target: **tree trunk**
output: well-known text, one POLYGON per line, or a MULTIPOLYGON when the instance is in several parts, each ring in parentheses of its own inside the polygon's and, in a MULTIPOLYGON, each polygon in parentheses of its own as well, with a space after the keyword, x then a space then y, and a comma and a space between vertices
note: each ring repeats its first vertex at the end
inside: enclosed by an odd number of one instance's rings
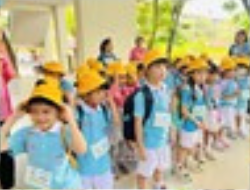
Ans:
POLYGON ((171 21, 173 24, 170 30, 169 39, 168 37, 167 44, 167 56, 171 61, 172 55, 173 47, 175 39, 178 29, 180 21, 181 14, 184 6, 184 0, 179 0, 178 2, 174 3, 172 10, 172 14, 171 15, 172 21, 171 21))
POLYGON ((245 8, 247 13, 248 13, 248 14, 250 18, 250 0, 242 0, 242 2, 245 8))
POLYGON ((156 38, 158 28, 159 14, 159 0, 154 0, 153 3, 153 15, 152 30, 151 36, 148 44, 148 48, 151 49, 154 45, 156 38))

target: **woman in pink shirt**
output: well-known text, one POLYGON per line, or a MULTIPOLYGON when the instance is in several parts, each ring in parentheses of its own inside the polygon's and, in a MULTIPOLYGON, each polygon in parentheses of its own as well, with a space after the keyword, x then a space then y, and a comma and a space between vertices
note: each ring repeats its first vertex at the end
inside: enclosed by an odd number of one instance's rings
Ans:
POLYGON ((16 74, 16 72, 13 65, 8 51, 4 40, 3 37, 4 34, 1 31, 0 50, 0 106, 0 125, 6 120, 9 115, 11 115, 12 111, 11 102, 10 96, 8 88, 8 84, 10 81, 10 80, 14 78, 16 74))
POLYGON ((138 63, 142 61, 144 57, 146 52, 147 52, 147 49, 144 47, 145 41, 143 37, 137 37, 135 40, 135 47, 131 50, 130 55, 130 61, 134 61, 134 62, 138 63))

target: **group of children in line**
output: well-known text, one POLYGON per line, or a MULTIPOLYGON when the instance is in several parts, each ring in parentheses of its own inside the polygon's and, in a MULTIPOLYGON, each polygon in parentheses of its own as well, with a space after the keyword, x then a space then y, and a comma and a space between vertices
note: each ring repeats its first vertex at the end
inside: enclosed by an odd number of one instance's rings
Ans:
POLYGON ((14 156, 23 153, 28 154, 28 162, 26 172, 24 176, 27 188, 72 189, 114 189, 114 181, 118 175, 116 158, 121 154, 125 155, 121 164, 126 162, 126 151, 130 153, 136 163, 135 168, 137 188, 142 189, 147 188, 166 189, 167 185, 164 175, 167 170, 172 171, 183 179, 191 181, 190 172, 202 171, 202 166, 206 160, 215 160, 214 150, 222 151, 230 147, 234 139, 247 137, 249 129, 247 125, 250 94, 250 79, 249 75, 250 61, 249 57, 224 57, 219 65, 205 55, 196 57, 191 55, 176 59, 173 63, 169 62, 164 55, 157 50, 148 50, 145 55, 142 62, 125 64, 119 61, 105 65, 93 58, 89 59, 77 69, 74 84, 64 78, 66 74, 61 64, 56 62, 45 63, 40 70, 42 78, 37 81, 30 97, 19 105, 13 115, 9 117, 1 129, 1 151, 14 156), (34 125, 25 127, 10 136, 10 132, 15 123, 27 113, 34 125), (119 151, 120 141, 126 146, 123 152, 119 151))

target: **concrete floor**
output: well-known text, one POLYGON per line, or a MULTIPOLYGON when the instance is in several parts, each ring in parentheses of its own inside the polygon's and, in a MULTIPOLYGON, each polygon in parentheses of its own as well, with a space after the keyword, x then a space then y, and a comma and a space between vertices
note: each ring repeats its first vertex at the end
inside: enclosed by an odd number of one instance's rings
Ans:
MULTIPOLYGON (((250 173, 250 168, 249 139, 245 140, 236 140, 230 149, 225 152, 216 153, 217 160, 212 162, 207 162, 202 173, 197 174, 193 174, 193 184, 184 184, 172 177, 166 177, 166 181, 169 188, 188 189, 249 189, 250 173)), ((31 75, 27 77, 21 78, 13 81, 10 85, 11 92, 13 96, 13 100, 15 104, 25 97, 29 95, 34 79, 31 75)), ((133 175, 124 177, 116 183, 116 188, 125 188, 129 189, 131 188, 135 188, 135 184, 133 175)), ((22 175, 24 171, 25 157, 21 156, 18 160, 18 187, 22 187, 22 175)), ((20 126, 27 123, 29 119, 25 118, 17 125, 20 126)))

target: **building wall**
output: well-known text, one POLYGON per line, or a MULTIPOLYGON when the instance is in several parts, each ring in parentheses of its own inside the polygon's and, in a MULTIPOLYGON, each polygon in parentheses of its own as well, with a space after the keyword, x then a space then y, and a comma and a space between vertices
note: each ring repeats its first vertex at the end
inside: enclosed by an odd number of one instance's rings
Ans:
POLYGON ((117 56, 123 59, 127 59, 129 50, 133 44, 134 37, 136 36, 135 11, 135 6, 136 0, 83 0, 82 7, 83 11, 83 15, 82 21, 83 25, 84 45, 84 57, 86 58, 90 56, 96 56, 99 51, 99 44, 104 38, 109 37, 113 38, 115 48, 115 52, 117 56))

